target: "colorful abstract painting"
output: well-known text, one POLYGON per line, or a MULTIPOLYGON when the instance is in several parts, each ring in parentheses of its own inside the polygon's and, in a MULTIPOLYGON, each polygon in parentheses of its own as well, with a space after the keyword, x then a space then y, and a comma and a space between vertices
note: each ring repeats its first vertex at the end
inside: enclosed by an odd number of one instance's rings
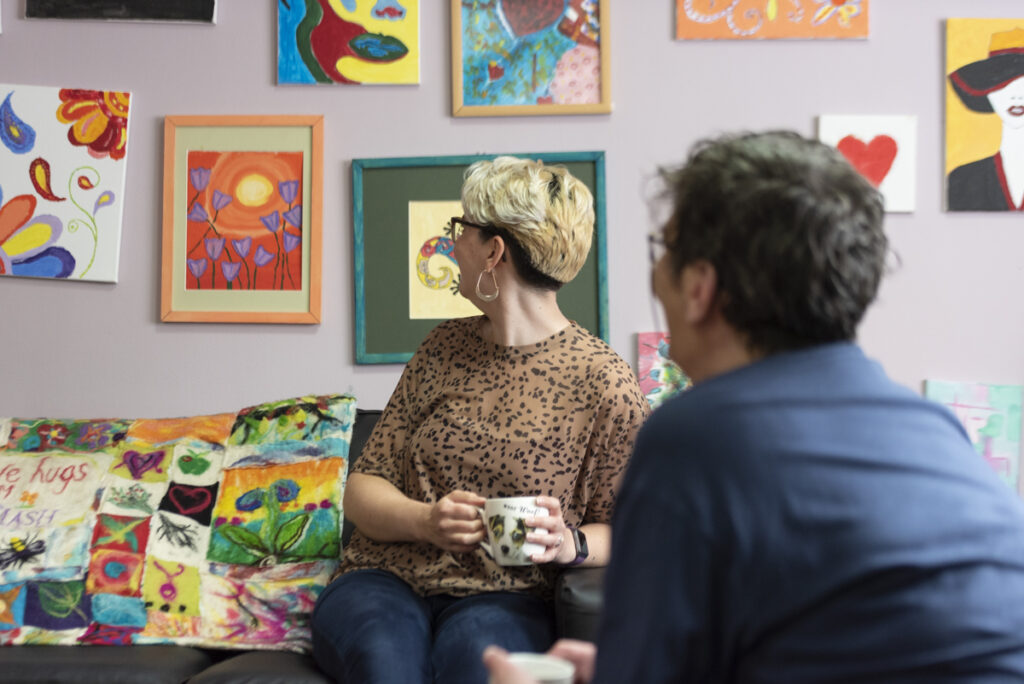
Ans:
POLYGON ((659 332, 637 333, 637 352, 639 385, 652 409, 661 405, 664 401, 689 387, 691 382, 679 366, 669 358, 669 340, 667 334, 659 332))
POLYGON ((409 319, 445 319, 477 315, 481 312, 471 301, 459 293, 461 274, 454 256, 454 244, 450 222, 451 217, 463 215, 462 205, 459 200, 444 201, 409 201, 408 226, 409 284, 409 319))
POLYGON ((925 396, 950 408, 964 426, 975 449, 989 464, 1005 482, 1015 489, 1019 487, 1019 481, 1022 416, 1021 410, 1024 397, 1024 387, 1017 385, 1002 385, 928 380, 925 384, 925 396))
POLYGON ((821 115, 818 124, 818 134, 819 140, 838 149, 861 174, 883 193, 885 201, 885 210, 891 212, 912 212, 915 208, 916 182, 916 152, 917 120, 915 116, 863 115, 821 115))
POLYGON ((948 211, 1024 211, 1024 66, 1024 19, 947 19, 946 56, 946 157, 945 170, 948 178, 946 203, 948 211))
POLYGON ((168 419, 112 420, 0 419, 0 644, 46 643, 107 645, 171 643, 217 647, 309 650, 311 609, 339 562, 343 495, 356 402, 350 395, 305 396, 253 406, 234 413, 168 419))
POLYGON ((1 275, 117 282, 128 139, 130 94, 126 92, 73 89, 0 84, 0 271, 1 275))
POLYGON ((26 0, 26 18, 86 19, 137 20, 182 21, 214 23, 216 16, 216 0, 111 0, 26 0))
POLYGON ((864 38, 868 36, 868 8, 870 0, 676 0, 676 39, 837 39, 864 38))
POLYGON ((303 157, 302 152, 190 151, 188 155, 189 190, 186 211, 187 223, 186 290, 300 290, 302 285, 302 179, 303 157))
POLYGON ((606 17, 603 0, 453 0, 453 65, 454 113, 458 116, 505 114, 542 114, 608 112, 611 106, 607 64, 606 17))
POLYGON ((417 84, 420 77, 420 60, 418 0, 278 0, 278 83, 283 84, 417 84))

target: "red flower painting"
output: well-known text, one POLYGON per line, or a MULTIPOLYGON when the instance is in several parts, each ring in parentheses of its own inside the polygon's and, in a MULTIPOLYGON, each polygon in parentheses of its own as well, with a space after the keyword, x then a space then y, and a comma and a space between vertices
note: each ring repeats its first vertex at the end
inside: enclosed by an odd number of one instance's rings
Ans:
POLYGON ((126 151, 129 102, 130 94, 126 92, 103 91, 72 89, 61 89, 59 95, 61 102, 56 113, 57 118, 61 123, 72 124, 68 132, 68 140, 74 145, 87 147, 89 154, 97 158, 109 157, 115 160, 123 159, 126 151))

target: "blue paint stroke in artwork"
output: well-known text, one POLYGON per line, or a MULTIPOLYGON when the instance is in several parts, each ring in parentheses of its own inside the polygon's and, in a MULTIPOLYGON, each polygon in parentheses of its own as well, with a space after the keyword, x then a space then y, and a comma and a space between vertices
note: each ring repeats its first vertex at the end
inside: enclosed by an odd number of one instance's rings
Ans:
POLYGON ((40 253, 27 259, 13 263, 11 269, 11 275, 31 277, 68 278, 75 269, 75 260, 72 254, 62 247, 50 247, 40 253))
POLYGON ((297 84, 312 84, 317 82, 305 64, 299 52, 296 37, 297 28, 304 18, 306 13, 306 4, 299 0, 290 2, 290 7, 285 7, 283 3, 279 1, 278 6, 278 83, 297 84))
POLYGON ((106 576, 116 580, 128 571, 127 567, 122 563, 118 561, 110 561, 103 567, 103 571, 106 576))
POLYGON ((34 129, 15 115, 11 104, 12 90, 0 106, 0 139, 14 154, 23 154, 29 152, 34 146, 36 134, 34 129))
POLYGON ((356 0, 341 0, 343 7, 349 12, 356 12, 356 0))
POLYGON ((463 5, 463 101, 465 105, 536 105, 539 98, 550 97, 549 86, 554 77, 559 60, 564 53, 576 46, 575 42, 560 32, 556 23, 544 29, 519 37, 513 35, 498 11, 493 7, 473 10, 463 5), (480 45, 478 50, 467 49, 466 45, 480 45))
POLYGON ((128 597, 112 594, 93 594, 92 601, 92 612, 95 621, 107 625, 125 627, 146 627, 147 617, 144 603, 140 598, 128 597))
POLYGON ((361 57, 368 60, 386 62, 395 60, 408 53, 408 48, 397 38, 381 34, 363 33, 351 39, 348 43, 356 53, 361 57))
POLYGON ((372 11, 375 18, 379 19, 383 19, 391 21, 400 21, 405 17, 406 13, 405 8, 401 6, 397 0, 378 0, 372 11))

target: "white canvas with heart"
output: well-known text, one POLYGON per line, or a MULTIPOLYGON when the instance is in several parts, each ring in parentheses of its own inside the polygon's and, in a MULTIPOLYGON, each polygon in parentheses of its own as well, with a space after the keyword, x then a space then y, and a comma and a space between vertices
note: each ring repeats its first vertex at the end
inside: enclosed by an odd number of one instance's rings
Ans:
POLYGON ((840 150, 853 165, 884 194, 885 208, 887 212, 913 212, 916 205, 916 159, 917 117, 910 115, 820 115, 818 122, 818 136, 819 140, 840 150))

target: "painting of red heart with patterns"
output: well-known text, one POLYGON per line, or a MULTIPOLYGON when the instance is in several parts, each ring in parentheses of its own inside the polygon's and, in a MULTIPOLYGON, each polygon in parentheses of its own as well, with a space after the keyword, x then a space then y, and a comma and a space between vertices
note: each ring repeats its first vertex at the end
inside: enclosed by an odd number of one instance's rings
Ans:
POLYGON ((543 29, 558 21, 565 9, 564 0, 501 0, 500 7, 507 23, 515 37, 521 37, 543 29))
POLYGON ((882 134, 874 137, 867 143, 853 135, 847 135, 840 140, 836 146, 846 159, 868 180, 876 187, 880 186, 889 172, 899 152, 898 145, 895 139, 888 135, 882 134))

